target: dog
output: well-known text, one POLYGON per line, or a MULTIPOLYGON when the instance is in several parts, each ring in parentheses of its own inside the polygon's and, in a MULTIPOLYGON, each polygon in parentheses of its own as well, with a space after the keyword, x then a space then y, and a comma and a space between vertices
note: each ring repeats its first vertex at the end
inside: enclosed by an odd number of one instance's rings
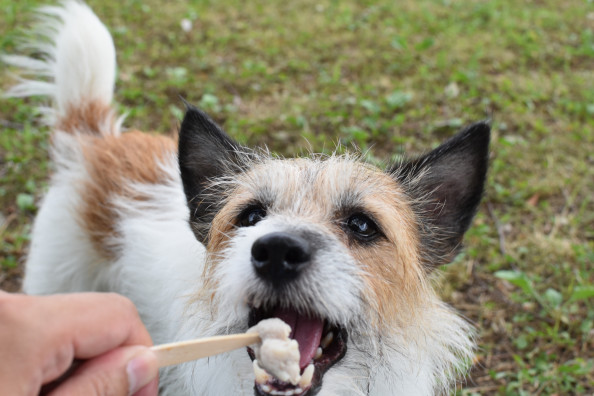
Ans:
POLYGON ((123 120, 112 105, 116 72, 115 49, 109 32, 85 3, 68 0, 59 5, 40 9, 40 24, 35 31, 48 39, 26 44, 37 56, 4 56, 4 62, 20 68, 25 78, 7 92, 8 96, 47 96, 52 105, 41 109, 52 131, 50 153, 54 172, 34 223, 23 288, 26 293, 41 294, 87 291, 120 292, 134 301, 155 343, 243 332, 264 318, 279 317, 290 325, 299 344, 302 372, 313 366, 313 374, 296 386, 265 375, 255 380, 249 348, 167 368, 161 372, 161 395, 429 395, 449 393, 470 366, 475 348, 474 328, 438 298, 430 282, 436 268, 455 258, 483 195, 489 155, 490 123, 476 122, 426 154, 387 166, 384 170, 364 162, 358 154, 311 155, 301 158, 281 158, 261 149, 244 147, 232 139, 206 113, 188 104, 177 138, 121 129, 123 120))

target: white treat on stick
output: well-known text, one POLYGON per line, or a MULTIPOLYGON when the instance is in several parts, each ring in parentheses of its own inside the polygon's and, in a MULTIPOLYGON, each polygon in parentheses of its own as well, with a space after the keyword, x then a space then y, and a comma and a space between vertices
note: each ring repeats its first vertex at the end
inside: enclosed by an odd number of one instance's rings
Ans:
POLYGON ((262 341, 261 344, 255 345, 253 349, 256 356, 258 366, 281 381, 297 385, 301 377, 299 364, 300 358, 300 354, 297 341, 289 338, 291 331, 291 327, 281 320, 277 318, 261 320, 257 325, 249 329, 246 333, 258 333, 262 341))

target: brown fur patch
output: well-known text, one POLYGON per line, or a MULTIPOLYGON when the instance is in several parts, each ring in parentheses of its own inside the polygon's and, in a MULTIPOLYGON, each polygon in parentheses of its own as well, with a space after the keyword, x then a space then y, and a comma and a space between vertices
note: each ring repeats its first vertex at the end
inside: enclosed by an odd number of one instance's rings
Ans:
POLYGON ((92 101, 90 102, 77 104, 76 106, 72 106, 66 111, 66 115, 57 120, 55 129, 73 134, 82 133, 94 135, 112 135, 116 130, 117 118, 111 106, 99 101, 92 101))
POLYGON ((347 211, 351 206, 372 216, 386 237, 369 244, 350 240, 342 227, 335 226, 334 231, 337 236, 348 248, 361 267, 366 286, 363 297, 375 313, 376 325, 405 325, 423 298, 426 287, 424 275, 421 264, 417 220, 405 194, 395 180, 378 169, 365 164, 349 162, 338 162, 329 167, 317 178, 311 195, 312 199, 307 200, 308 211, 316 212, 312 205, 323 206, 320 202, 331 207, 333 224, 342 219, 336 218, 337 204, 346 205, 347 211))
POLYGON ((175 140, 169 137, 144 134, 138 131, 126 132, 120 136, 105 136, 101 137, 81 136, 83 151, 88 177, 81 188, 82 204, 80 211, 82 223, 97 251, 107 258, 115 258, 117 246, 114 246, 115 226, 117 218, 111 199, 116 195, 134 199, 146 199, 126 187, 131 183, 138 183, 157 184, 167 182, 167 177, 160 167, 161 163, 170 155, 175 152, 176 144, 175 140))
POLYGON ((377 320, 390 327, 394 325, 404 326, 411 321, 421 302, 425 300, 425 293, 428 289, 420 259, 419 238, 414 214, 404 195, 394 181, 384 175, 379 175, 385 184, 378 192, 365 197, 363 206, 379 220, 386 239, 369 246, 352 244, 351 249, 352 253, 363 267, 365 273, 364 278, 368 286, 364 297, 370 306, 375 308, 377 320))
POLYGON ((228 245, 228 243, 234 232, 235 226, 234 220, 239 210, 245 205, 247 205, 252 196, 243 189, 239 188, 234 193, 230 200, 216 216, 213 220, 208 240, 206 261, 203 272, 203 276, 204 282, 203 286, 197 294, 195 300, 198 301, 206 300, 210 303, 213 301, 216 287, 218 283, 214 276, 214 272, 218 258, 221 253, 228 245))

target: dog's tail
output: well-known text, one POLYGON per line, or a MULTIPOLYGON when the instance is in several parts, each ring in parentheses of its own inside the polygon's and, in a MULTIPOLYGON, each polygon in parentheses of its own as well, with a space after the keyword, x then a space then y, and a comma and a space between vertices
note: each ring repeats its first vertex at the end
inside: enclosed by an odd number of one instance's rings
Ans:
POLYGON ((116 135, 120 133, 121 120, 117 116, 111 105, 115 83, 116 67, 116 56, 112 38, 107 29, 87 5, 78 0, 66 0, 58 6, 43 7, 38 10, 38 22, 30 36, 32 40, 23 42, 20 49, 35 54, 31 57, 16 55, 7 55, 2 57, 4 63, 20 68, 19 83, 6 92, 4 96, 19 97, 44 96, 50 99, 52 105, 39 107, 44 114, 44 121, 55 130, 75 134, 116 135))

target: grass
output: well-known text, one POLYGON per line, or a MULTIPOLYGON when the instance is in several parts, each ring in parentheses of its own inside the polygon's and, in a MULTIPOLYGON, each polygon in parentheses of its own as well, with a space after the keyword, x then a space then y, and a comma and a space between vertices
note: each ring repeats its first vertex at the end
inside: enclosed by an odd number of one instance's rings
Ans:
MULTIPOLYGON (((467 383, 458 390, 460 395, 493 394, 527 395, 590 394, 594 391, 594 29, 594 4, 591 0, 487 1, 416 0, 388 1, 308 1, 281 2, 224 0, 218 1, 165 2, 132 0, 88 1, 114 34, 119 65, 116 99, 122 111, 129 114, 126 125, 163 132, 177 128, 182 108, 179 95, 207 110, 232 136, 249 145, 266 144, 273 150, 286 155, 332 150, 337 142, 369 151, 370 160, 384 160, 431 147, 455 132, 461 125, 489 117, 494 120, 491 167, 485 201, 466 239, 467 250, 435 280, 443 296, 480 328, 480 348, 476 365, 467 383), (192 29, 185 33, 180 26, 182 18, 192 22, 192 29)), ((38 125, 34 107, 38 100, 3 100, 0 105, 0 201, 1 205, 0 280, 3 288, 17 291, 31 223, 49 176, 47 153, 48 131, 38 125)), ((0 1, 0 52, 13 52, 16 38, 39 1, 0 1)), ((9 73, 1 72, 0 89, 8 87, 12 81, 9 73)))

